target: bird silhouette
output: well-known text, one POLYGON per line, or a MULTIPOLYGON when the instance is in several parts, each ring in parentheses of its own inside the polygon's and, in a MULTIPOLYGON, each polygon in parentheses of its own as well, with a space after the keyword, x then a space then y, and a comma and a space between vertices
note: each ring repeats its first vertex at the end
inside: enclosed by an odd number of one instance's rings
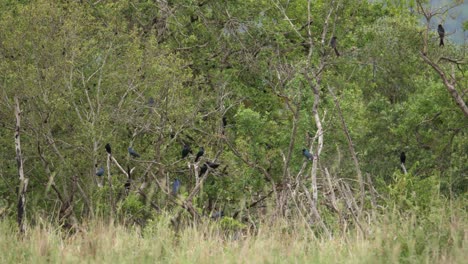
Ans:
POLYGON ((224 115, 222 118, 222 134, 224 135, 227 124, 227 119, 224 115))
POLYGON ((104 175, 104 173, 105 171, 103 167, 100 167, 96 172, 96 176, 100 176, 104 175))
POLYGON ((129 154, 134 158, 137 158, 141 156, 131 147, 129 147, 128 150, 129 154))
POLYGON ((215 169, 219 167, 221 165, 216 163, 215 163, 207 161, 208 162, 206 162, 201 166, 199 176, 201 176, 205 174, 205 173, 208 169, 208 167, 215 169))
POLYGON ((172 186, 172 195, 176 196, 180 188, 181 182, 180 183, 179 179, 175 179, 172 186))
POLYGON ((402 164, 405 164, 406 160, 406 156, 405 152, 401 152, 400 156, 400 160, 402 164))
POLYGON ((148 103, 149 107, 153 107, 155 105, 155 101, 153 97, 150 97, 148 101, 148 103))
POLYGON ((302 151, 304 156, 309 160, 311 161, 313 160, 313 156, 307 149, 303 149, 302 151))
POLYGON ((112 153, 110 144, 108 142, 105 146, 106 151, 109 155, 110 154, 112 153))
POLYGON ((336 55, 336 56, 340 56, 340 54, 337 49, 337 38, 338 37, 334 36, 331 38, 330 45, 334 50, 336 55))
POLYGON ((184 146, 182 152, 182 159, 183 159, 188 156, 189 153, 192 153, 192 151, 190 147, 191 146, 185 145, 184 146))
POLYGON ((125 190, 128 195, 129 190, 130 192, 131 184, 131 179, 127 179, 126 183, 124 185, 125 190))
POLYGON ((200 171, 199 176, 200 176, 204 175, 208 168, 209 167, 205 164, 203 164, 200 169, 200 171))
POLYGON ((445 30, 441 24, 439 24, 438 27, 438 33, 440 38, 440 42, 439 46, 444 46, 444 42, 443 41, 445 34, 445 30))
POLYGON ((224 211, 222 210, 220 211, 216 211, 212 213, 211 218, 214 220, 220 219, 220 218, 224 217, 224 211))
POLYGON ((196 155, 195 162, 196 162, 198 161, 200 157, 204 155, 204 148, 202 147, 201 146, 197 154, 196 155))
POLYGON ((220 165, 220 164, 207 161, 205 164, 214 169, 218 168, 220 165))

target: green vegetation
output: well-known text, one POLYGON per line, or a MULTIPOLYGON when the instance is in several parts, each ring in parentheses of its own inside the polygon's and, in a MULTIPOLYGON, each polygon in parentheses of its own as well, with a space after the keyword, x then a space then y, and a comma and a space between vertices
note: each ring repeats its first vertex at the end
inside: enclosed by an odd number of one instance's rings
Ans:
POLYGON ((195 0, 159 1, 145 0, 99 1, 5 0, 0 3, 0 177, 0 263, 37 262, 154 263, 282 263, 461 263, 468 257, 466 248, 468 172, 468 109, 467 46, 451 42, 450 31, 446 28, 444 46, 439 46, 438 24, 446 19, 448 6, 437 9, 425 1, 319 1, 247 0, 237 1, 195 0), (194 153, 181 159, 183 145, 190 146, 194 153), (193 160, 200 146, 206 150, 198 163, 193 160), (173 191, 172 184, 178 178, 181 187, 173 191), (400 163, 400 152, 406 152, 406 162, 400 163), (128 155, 129 146, 141 156, 128 155), (112 154, 106 153, 105 144, 110 143, 112 154), (304 157, 303 149, 310 151, 309 160, 304 157))

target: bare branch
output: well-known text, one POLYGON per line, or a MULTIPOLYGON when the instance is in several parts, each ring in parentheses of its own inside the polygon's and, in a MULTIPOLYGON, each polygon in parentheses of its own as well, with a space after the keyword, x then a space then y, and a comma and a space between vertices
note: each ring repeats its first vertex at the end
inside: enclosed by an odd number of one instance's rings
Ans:
POLYGON ((344 119, 339 102, 332 89, 329 85, 328 89, 333 98, 342 124, 343 130, 345 134, 347 139, 350 152, 352 156, 355 167, 357 174, 360 187, 360 202, 361 208, 359 208, 359 213, 362 209, 363 204, 364 206, 365 187, 364 182, 355 149, 354 150, 354 145, 350 135, 349 130, 344 119))
POLYGON ((437 64, 432 61, 423 53, 421 53, 421 56, 426 63, 427 63, 438 73, 442 80, 444 85, 458 106, 462 111, 467 119, 468 117, 468 108, 463 99, 455 88, 455 82, 457 81, 452 78, 452 81, 450 81, 446 74, 437 64))

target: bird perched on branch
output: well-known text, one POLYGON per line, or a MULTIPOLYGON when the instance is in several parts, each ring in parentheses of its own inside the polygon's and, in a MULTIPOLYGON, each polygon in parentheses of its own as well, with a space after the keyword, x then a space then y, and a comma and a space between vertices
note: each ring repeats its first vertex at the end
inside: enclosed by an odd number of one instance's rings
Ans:
POLYGON ((405 164, 406 160, 406 157, 405 152, 401 152, 400 156, 400 160, 402 164, 405 164))
POLYGON ((220 219, 220 218, 224 217, 224 212, 222 209, 221 211, 217 211, 212 213, 211 218, 214 220, 220 219))
POLYGON ((312 161, 313 160, 313 156, 308 150, 304 148, 305 149, 302 149, 303 154, 307 159, 308 160, 312 161))
POLYGON ((211 161, 207 161, 205 164, 214 169, 218 168, 220 165, 221 164, 210 162, 211 161))
POLYGON ((338 37, 334 36, 331 38, 330 45, 334 50, 336 55, 336 56, 340 56, 340 54, 337 49, 337 38, 338 37))
POLYGON ((96 176, 100 176, 104 175, 104 173, 105 171, 103 167, 100 167, 96 172, 96 176))
POLYGON ((172 186, 172 195, 175 196, 176 196, 180 188, 181 182, 177 179, 175 179, 172 186))
POLYGON ((197 154, 196 155, 195 162, 196 162, 198 161, 200 157, 204 155, 204 148, 202 147, 201 146, 197 154))
POLYGON ((444 46, 444 42, 443 41, 445 34, 445 30, 441 24, 439 24, 438 27, 438 33, 440 38, 440 42, 439 46, 444 46))
POLYGON ((109 143, 108 142, 105 146, 106 152, 109 154, 113 153, 111 151, 111 147, 109 143))
POLYGON ((208 167, 215 169, 219 167, 221 165, 216 163, 215 163, 207 161, 208 162, 205 162, 200 169, 200 171, 199 176, 200 176, 204 175, 207 170, 208 170, 208 167))
POLYGON ((128 151, 131 157, 132 156, 133 158, 137 158, 141 156, 131 147, 130 148, 129 146, 128 151))
POLYGON ((189 153, 192 153, 192 151, 190 147, 191 146, 185 145, 184 146, 182 152, 182 159, 183 159, 188 156, 189 153))
POLYGON ((208 168, 209 167, 205 164, 204 163, 200 169, 200 171, 199 176, 200 176, 204 175, 208 168))

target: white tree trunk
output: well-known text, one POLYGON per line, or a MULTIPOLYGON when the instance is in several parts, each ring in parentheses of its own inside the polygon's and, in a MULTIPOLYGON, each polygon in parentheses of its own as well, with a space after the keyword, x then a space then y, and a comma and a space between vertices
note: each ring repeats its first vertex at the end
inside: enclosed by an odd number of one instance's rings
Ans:
POLYGON ((24 173, 22 154, 21 150, 20 133, 20 129, 21 119, 20 117, 21 113, 19 101, 16 95, 14 99, 15 103, 15 110, 16 124, 14 136, 15 140, 16 159, 17 163, 19 177, 20 183, 19 187, 17 212, 18 214, 17 220, 18 222, 20 232, 24 233, 26 229, 25 225, 26 217, 26 193, 29 179, 24 173))

